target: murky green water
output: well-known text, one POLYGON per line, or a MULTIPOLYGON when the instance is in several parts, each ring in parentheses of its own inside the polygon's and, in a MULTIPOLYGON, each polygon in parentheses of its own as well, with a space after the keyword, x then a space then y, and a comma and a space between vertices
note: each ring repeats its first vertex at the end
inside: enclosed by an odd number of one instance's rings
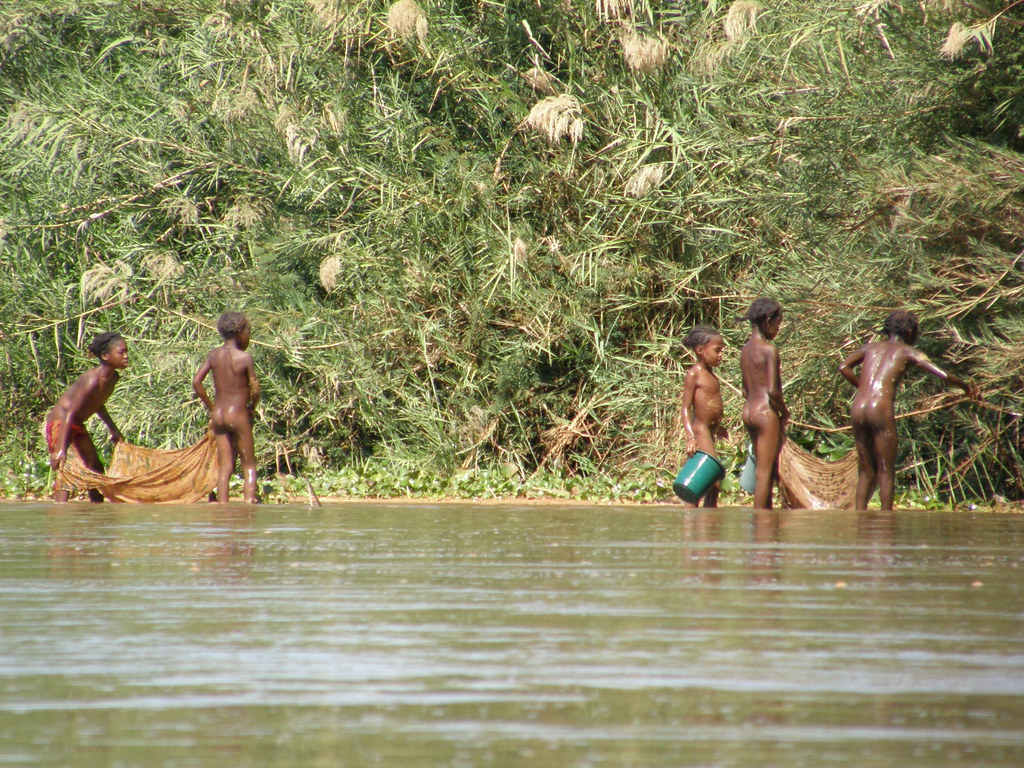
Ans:
POLYGON ((120 766, 305 766, 598 768, 708 766, 1021 766, 1024 756, 1024 515, 906 512, 884 517, 840 513, 717 511, 656 508, 493 506, 378 503, 327 507, 182 508, 0 504, 0 765, 105 768, 120 766))

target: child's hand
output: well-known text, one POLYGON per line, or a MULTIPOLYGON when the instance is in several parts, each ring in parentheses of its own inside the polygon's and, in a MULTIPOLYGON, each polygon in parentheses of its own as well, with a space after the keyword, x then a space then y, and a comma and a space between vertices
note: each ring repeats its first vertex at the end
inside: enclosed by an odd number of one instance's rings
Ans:
POLYGON ((50 461, 50 465, 51 469, 56 471, 61 467, 65 460, 66 456, 65 451, 60 451, 55 455, 51 456, 50 461))
POLYGON ((698 445, 696 439, 692 437, 687 439, 686 447, 686 451, 688 456, 692 456, 698 449, 698 445))

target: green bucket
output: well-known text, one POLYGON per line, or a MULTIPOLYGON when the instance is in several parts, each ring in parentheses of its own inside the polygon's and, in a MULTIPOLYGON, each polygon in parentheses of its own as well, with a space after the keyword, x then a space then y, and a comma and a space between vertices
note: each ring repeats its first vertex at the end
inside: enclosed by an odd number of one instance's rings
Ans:
POLYGON ((673 490, 684 501, 695 504, 714 484, 725 477, 725 470, 721 463, 714 457, 702 451, 696 451, 679 472, 673 484, 673 490))

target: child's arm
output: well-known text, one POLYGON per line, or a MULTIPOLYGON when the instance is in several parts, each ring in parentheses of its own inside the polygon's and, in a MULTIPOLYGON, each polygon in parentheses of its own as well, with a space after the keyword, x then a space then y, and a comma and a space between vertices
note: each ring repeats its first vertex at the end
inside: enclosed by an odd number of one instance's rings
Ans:
POLYGON ((202 382, 211 370, 211 364, 208 356, 198 370, 193 379, 192 383, 194 391, 208 412, 212 412, 213 408, 213 403, 202 382))
POLYGON ((696 391, 697 379, 696 371, 695 367, 691 367, 685 378, 682 405, 682 416, 684 429, 686 436, 686 451, 687 455, 693 454, 697 449, 697 443, 692 424, 690 413, 696 391))
POLYGON ((52 455, 50 461, 51 468, 55 470, 59 469, 63 464, 66 458, 66 453, 71 431, 71 425, 74 415, 72 411, 66 411, 64 417, 57 422, 55 427, 58 431, 58 436, 56 442, 56 450, 52 455))
POLYGON ((259 402, 261 395, 259 384, 255 372, 254 364, 251 356, 247 356, 245 367, 249 390, 249 400, 248 407, 250 412, 254 411, 259 402))
POLYGON ((840 374, 850 383, 856 388, 859 388, 860 379, 853 369, 857 365, 861 364, 865 355, 864 348, 862 347, 847 358, 839 369, 840 374))
POLYGON ((115 425, 104 405, 97 410, 97 415, 110 431, 112 443, 117 443, 124 440, 122 433, 120 431, 115 425))
POLYGON ((946 372, 937 366, 923 353, 916 349, 914 349, 910 357, 911 362, 945 382, 961 388, 971 399, 975 400, 980 397, 980 391, 976 384, 972 382, 966 381, 953 374, 946 372))
POLYGON ((784 401, 781 383, 781 374, 780 359, 774 346, 769 346, 769 353, 766 357, 770 367, 770 376, 766 379, 771 382, 767 395, 771 405, 780 419, 784 429, 790 418, 789 410, 784 401))

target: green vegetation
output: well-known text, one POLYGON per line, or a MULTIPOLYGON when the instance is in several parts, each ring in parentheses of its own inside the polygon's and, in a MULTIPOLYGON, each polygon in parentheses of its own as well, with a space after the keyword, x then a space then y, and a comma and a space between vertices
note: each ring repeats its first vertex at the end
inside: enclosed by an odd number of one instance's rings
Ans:
MULTIPOLYGON (((940 408, 949 398, 929 377, 910 377, 899 404, 903 411, 938 409, 902 422, 901 484, 916 493, 958 499, 1024 496, 1021 417, 1024 374, 1024 3, 873 0, 857 2, 670 0, 327 0, 23 1, 0 6, 0 343, 0 448, 12 478, 45 475, 45 453, 36 426, 62 389, 90 364, 81 353, 93 333, 118 328, 129 341, 132 365, 107 407, 125 434, 140 445, 181 446, 202 434, 206 415, 192 395, 189 379, 216 338, 215 319, 225 309, 243 309, 254 322, 253 352, 264 389, 256 436, 264 479, 298 473, 362 493, 372 477, 406 478, 459 496, 460 483, 509 492, 546 483, 559 489, 653 487, 676 468, 682 443, 678 407, 687 359, 679 340, 696 321, 720 325, 735 351, 748 332, 736 319, 756 295, 776 296, 788 311, 779 341, 786 393, 797 422, 826 428, 845 424, 850 393, 835 371, 843 355, 869 337, 890 309, 905 306, 922 316, 922 349, 983 388, 985 404, 940 408)), ((735 454, 743 455, 736 354, 721 368, 735 454)), ((797 429, 796 438, 824 453, 851 447, 848 433, 797 429)))

